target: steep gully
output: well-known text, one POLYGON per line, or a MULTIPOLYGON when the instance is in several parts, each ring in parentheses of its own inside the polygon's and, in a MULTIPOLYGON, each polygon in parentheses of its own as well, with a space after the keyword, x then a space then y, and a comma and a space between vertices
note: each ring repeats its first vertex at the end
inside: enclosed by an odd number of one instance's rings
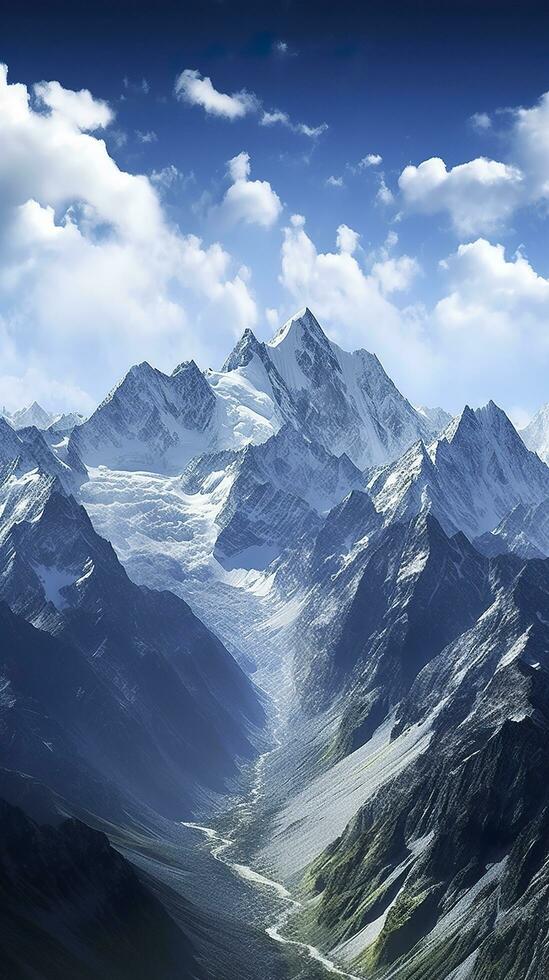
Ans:
POLYGON ((235 845, 239 827, 250 808, 256 804, 263 791, 265 766, 269 756, 277 751, 281 745, 285 726, 282 712, 279 704, 275 702, 275 723, 273 727, 273 746, 257 759, 250 793, 238 804, 237 811, 241 816, 236 818, 232 838, 222 836, 215 828, 201 825, 197 823, 186 821, 182 825, 203 835, 212 857, 230 868, 237 876, 259 888, 271 890, 284 904, 282 910, 276 916, 272 924, 266 927, 265 932, 273 940, 283 945, 291 946, 304 957, 315 962, 327 973, 352 980, 362 980, 357 975, 345 971, 313 945, 286 937, 283 932, 292 917, 303 908, 303 903, 294 898, 282 883, 267 877, 254 870, 251 866, 233 861, 227 852, 235 845))

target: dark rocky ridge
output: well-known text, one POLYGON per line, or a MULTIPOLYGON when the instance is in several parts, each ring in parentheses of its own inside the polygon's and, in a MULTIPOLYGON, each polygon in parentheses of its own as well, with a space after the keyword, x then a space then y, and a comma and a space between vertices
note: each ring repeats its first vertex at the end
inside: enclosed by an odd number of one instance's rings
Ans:
POLYGON ((58 827, 36 825, 20 810, 0 799, 0 915, 2 930, 0 974, 10 980, 92 980, 100 976, 118 980, 205 980, 206 975, 197 960, 192 944, 154 896, 143 886, 130 864, 110 846, 107 837, 76 820, 67 820, 58 827))

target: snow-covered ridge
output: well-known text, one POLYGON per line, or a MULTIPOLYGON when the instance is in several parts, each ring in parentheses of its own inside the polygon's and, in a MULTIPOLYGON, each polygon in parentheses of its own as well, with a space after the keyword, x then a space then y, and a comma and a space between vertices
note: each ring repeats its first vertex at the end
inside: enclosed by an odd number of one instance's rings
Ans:
POLYGON ((549 463, 549 402, 541 407, 528 424, 528 425, 518 431, 526 446, 531 450, 537 453, 544 462, 549 463))
POLYGON ((38 402, 34 401, 28 406, 24 407, 13 413, 8 412, 6 408, 2 409, 1 415, 14 429, 18 430, 30 426, 34 426, 40 430, 47 430, 51 433, 68 434, 76 424, 81 424, 84 420, 84 416, 76 412, 62 413, 52 413, 45 410, 38 402))
POLYGON ((287 422, 337 457, 345 454, 360 469, 392 460, 418 438, 432 438, 438 427, 424 414, 419 413, 398 391, 375 356, 363 350, 348 353, 329 340, 311 311, 306 308, 290 319, 267 344, 260 341, 247 329, 220 371, 201 372, 193 361, 182 364, 169 376, 145 363, 133 367, 86 422, 76 427, 70 440, 90 465, 104 464, 121 469, 146 469, 162 472, 180 472, 194 455, 228 449, 239 449, 248 443, 261 444, 277 432, 287 422))
POLYGON ((424 509, 430 510, 450 533, 461 530, 472 538, 492 529, 519 503, 530 505, 538 504, 549 496, 549 468, 533 453, 528 451, 506 414, 491 401, 487 405, 474 411, 467 406, 460 415, 453 419, 437 440, 427 445, 419 441, 394 463, 372 476, 368 487, 376 507, 387 520, 406 519, 424 509))

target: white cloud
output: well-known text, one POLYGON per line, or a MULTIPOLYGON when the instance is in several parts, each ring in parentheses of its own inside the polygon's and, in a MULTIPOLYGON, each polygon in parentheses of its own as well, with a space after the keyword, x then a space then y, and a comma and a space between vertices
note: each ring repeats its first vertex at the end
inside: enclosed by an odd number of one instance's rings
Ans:
MULTIPOLYGON (((79 131, 91 131, 108 126, 114 118, 114 114, 106 102, 93 98, 90 92, 84 89, 77 92, 65 89, 56 81, 37 83, 34 87, 34 93, 38 102, 47 107, 54 113, 60 115, 65 123, 72 123, 79 131)), ((6 76, 8 69, 2 66, 6 76)))
POLYGON ((485 112, 476 112, 470 117, 469 122, 474 129, 480 132, 484 132, 492 128, 492 121, 490 115, 485 112))
MULTIPOLYGON (((455 229, 461 236, 492 232, 504 223, 518 207, 548 201, 549 194, 549 92, 544 94, 534 106, 506 110, 499 115, 511 121, 509 127, 499 134, 501 144, 506 149, 507 163, 481 157, 447 169, 444 161, 437 157, 424 161, 418 166, 407 166, 398 179, 405 210, 430 214, 448 212, 455 229)), ((475 113, 469 121, 477 130, 486 132, 492 128, 492 119, 487 113, 475 113)))
POLYGON ((281 125, 298 134, 304 135, 313 139, 317 138, 328 129, 328 125, 324 122, 315 128, 303 123, 293 123, 288 114, 277 109, 271 111, 263 110, 260 120, 260 125, 265 126, 281 125))
POLYGON ((360 160, 358 166, 362 169, 374 167, 379 166, 382 162, 382 156, 378 154, 373 153, 369 153, 364 157, 360 160))
POLYGON ((245 270, 233 271, 231 258, 220 244, 205 246, 197 236, 184 235, 167 222, 156 188, 147 177, 123 172, 109 155, 104 141, 81 131, 107 122, 107 112, 93 98, 47 86, 48 112, 34 110, 25 85, 8 85, 6 69, 0 71, 0 129, 3 135, 0 168, 0 386, 10 379, 28 377, 30 368, 50 379, 50 390, 67 390, 63 407, 83 407, 82 390, 89 398, 101 395, 128 366, 130 359, 150 358, 166 368, 183 357, 208 355, 224 331, 227 339, 257 321, 257 313, 245 270), (191 317, 197 328, 190 330, 191 317))
POLYGON ((285 112, 276 109, 271 111, 263 111, 260 121, 260 125, 265 126, 270 126, 280 124, 292 129, 292 124, 289 115, 285 112))
POLYGON ((174 92, 179 100, 203 107, 207 113, 232 120, 239 119, 250 113, 259 113, 259 124, 268 127, 280 124, 294 133, 304 135, 312 139, 316 139, 329 128, 326 122, 314 127, 302 122, 294 123, 286 112, 278 109, 267 110, 262 107, 261 100, 253 93, 244 90, 228 95, 215 89, 210 78, 193 69, 185 69, 176 79, 174 92))
POLYGON ((360 237, 359 233, 354 230, 345 224, 340 224, 337 230, 336 241, 337 248, 341 252, 345 252, 352 255, 357 249, 360 237))
POLYGON ((329 129, 328 124, 324 122, 314 128, 304 123, 299 123, 295 125, 295 131, 311 138, 317 138, 329 129))
POLYGON ((522 394, 528 399, 546 400, 546 380, 549 367, 549 280, 537 274, 526 258, 520 253, 507 260, 503 244, 493 244, 482 238, 460 246, 441 266, 449 281, 449 292, 435 305, 432 315, 432 330, 437 343, 444 352, 448 368, 446 377, 448 386, 461 388, 466 401, 468 389, 476 392, 479 401, 491 397, 504 403, 511 391, 515 400, 521 389, 521 378, 526 381, 522 394))
MULTIPOLYGON (((432 369, 432 355, 423 335, 423 323, 411 313, 401 311, 384 296, 378 275, 366 274, 351 251, 319 253, 305 230, 303 217, 295 214, 284 233, 280 281, 291 297, 294 306, 310 305, 334 338, 346 348, 360 346, 376 352, 399 379, 414 371, 414 382, 421 391, 421 383, 432 369)), ((341 235, 338 229, 338 249, 341 244, 341 235)))
POLYGON ((177 78, 175 84, 175 93, 177 98, 188 103, 201 106, 207 113, 231 120, 241 118, 257 108, 257 101, 254 95, 243 90, 229 95, 215 89, 210 78, 202 75, 197 70, 185 69, 177 78))
POLYGON ((185 187, 190 184, 196 182, 195 173, 191 170, 186 174, 178 169, 174 164, 169 164, 159 170, 153 170, 149 176, 152 183, 161 190, 166 190, 173 187, 177 184, 181 187, 185 187))
POLYGON ((549 91, 540 98, 536 105, 530 108, 520 108, 514 111, 513 116, 514 123, 511 134, 511 150, 513 158, 522 169, 526 176, 527 191, 531 200, 545 199, 549 198, 549 91))
POLYGON ((282 203, 268 181, 250 180, 250 158, 248 153, 242 152, 228 162, 228 173, 233 183, 227 190, 220 205, 212 209, 212 214, 220 218, 222 222, 231 225, 241 222, 245 224, 254 224, 267 228, 271 227, 277 220, 282 210, 282 203))
POLYGON ((454 167, 448 170, 443 160, 435 157, 425 161, 418 166, 407 166, 399 177, 399 186, 405 207, 409 211, 431 214, 447 210, 456 229, 460 234, 471 234, 478 230, 492 230, 511 214, 519 202, 522 191, 522 175, 519 168, 482 157, 454 167))
POLYGON ((376 201, 385 206, 392 204, 394 200, 394 195, 386 183, 384 175, 381 175, 379 179, 379 185, 376 197, 376 201))
POLYGON ((357 345, 376 352, 395 381, 414 401, 443 405, 455 412, 466 403, 483 404, 491 397, 505 407, 512 392, 513 404, 532 410, 547 399, 547 376, 549 369, 549 279, 539 276, 521 252, 508 259, 502 245, 493 245, 483 238, 460 246, 440 267, 442 296, 430 310, 418 305, 401 308, 389 299, 411 285, 421 269, 413 256, 389 256, 387 242, 369 274, 363 269, 351 251, 320 253, 306 232, 303 216, 296 216, 285 230, 280 280, 291 299, 288 310, 307 304, 315 311, 334 339, 347 349, 357 345))
POLYGON ((326 179, 325 184, 330 187, 339 188, 343 188, 344 184, 343 178, 341 176, 337 176, 331 175, 326 179))
POLYGON ((373 276, 379 280, 380 286, 384 294, 407 291, 421 270, 416 259, 407 255, 403 255, 397 258, 387 258, 374 264, 371 271, 373 276))
POLYGON ((157 142, 158 138, 156 132, 152 131, 144 131, 136 130, 136 137, 140 143, 147 144, 157 142))

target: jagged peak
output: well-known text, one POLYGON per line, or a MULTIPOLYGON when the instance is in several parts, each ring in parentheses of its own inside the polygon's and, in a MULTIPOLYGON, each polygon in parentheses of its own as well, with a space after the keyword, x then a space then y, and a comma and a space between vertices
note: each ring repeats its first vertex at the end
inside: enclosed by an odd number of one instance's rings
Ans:
POLYGON ((137 364, 131 366, 126 375, 126 376, 137 376, 155 372, 155 370, 150 363, 146 360, 145 360, 137 364))
POLYGON ((477 433, 486 428, 503 427, 509 431, 515 431, 511 422, 504 411, 496 405, 491 399, 487 404, 476 409, 472 409, 469 405, 465 405, 461 413, 455 416, 442 432, 436 441, 439 444, 444 442, 448 444, 457 443, 462 439, 468 437, 473 433, 477 433))
POLYGON ((289 318, 279 329, 267 344, 267 346, 273 348, 277 347, 292 334, 297 333, 304 333, 308 336, 324 346, 329 346, 329 341, 315 316, 309 308, 305 306, 289 318))
POLYGON ((190 374, 194 375, 199 374, 203 377, 203 373, 198 366, 192 357, 191 359, 182 362, 177 365, 172 372, 171 376, 172 378, 182 374, 190 374))
POLYGON ((241 337, 225 361, 222 367, 222 372, 228 372, 247 365, 255 353, 261 356, 264 346, 256 337, 251 328, 246 328, 241 337))

